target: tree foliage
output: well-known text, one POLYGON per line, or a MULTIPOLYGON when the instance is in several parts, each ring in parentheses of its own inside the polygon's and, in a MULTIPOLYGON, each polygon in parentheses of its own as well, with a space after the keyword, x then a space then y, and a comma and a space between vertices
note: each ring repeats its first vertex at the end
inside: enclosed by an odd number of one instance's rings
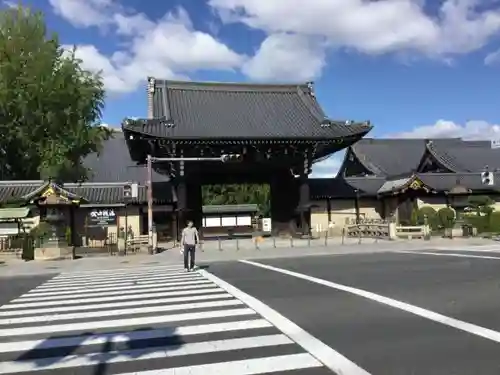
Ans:
POLYGON ((50 178, 72 181, 85 180, 87 172, 81 162, 85 155, 98 151, 102 141, 110 136, 109 130, 96 124, 100 121, 105 95, 101 77, 84 70, 73 52, 65 51, 61 46, 56 34, 48 35, 43 15, 20 7, 0 11, 0 135, 0 179, 43 179, 50 178))
POLYGON ((202 190, 203 202, 204 205, 223 205, 246 204, 257 204, 261 215, 266 216, 270 216, 270 187, 267 185, 243 184, 230 184, 226 185, 205 185, 202 190))

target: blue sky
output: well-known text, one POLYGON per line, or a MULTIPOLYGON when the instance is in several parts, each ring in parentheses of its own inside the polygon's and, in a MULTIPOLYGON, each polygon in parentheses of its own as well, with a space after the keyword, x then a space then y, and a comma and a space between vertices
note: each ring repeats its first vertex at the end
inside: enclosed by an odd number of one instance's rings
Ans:
MULTIPOLYGON (((146 113, 145 78, 150 75, 161 78, 226 81, 291 82, 314 80, 318 99, 330 117, 336 119, 371 120, 375 127, 371 136, 403 136, 407 137, 460 136, 467 138, 483 138, 500 137, 499 119, 500 103, 500 4, 493 0, 380 0, 373 2, 358 0, 184 0, 154 1, 124 0, 25 0, 22 2, 45 12, 49 28, 59 33, 63 44, 75 46, 87 69, 102 71, 108 96, 103 122, 116 127, 125 116, 145 117, 146 113)), ((334 174, 342 155, 338 155, 314 168, 315 176, 325 176, 334 174)))

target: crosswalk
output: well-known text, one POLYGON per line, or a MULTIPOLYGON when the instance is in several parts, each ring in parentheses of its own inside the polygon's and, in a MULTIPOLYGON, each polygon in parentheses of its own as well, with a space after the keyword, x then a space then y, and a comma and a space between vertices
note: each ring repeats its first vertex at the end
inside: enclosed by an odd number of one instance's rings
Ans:
POLYGON ((176 266, 163 266, 61 274, 7 304, 0 307, 0 374, 57 374, 188 375, 211 375, 294 374, 313 375, 332 373, 324 365, 246 303, 216 283, 204 271, 187 273, 176 266))

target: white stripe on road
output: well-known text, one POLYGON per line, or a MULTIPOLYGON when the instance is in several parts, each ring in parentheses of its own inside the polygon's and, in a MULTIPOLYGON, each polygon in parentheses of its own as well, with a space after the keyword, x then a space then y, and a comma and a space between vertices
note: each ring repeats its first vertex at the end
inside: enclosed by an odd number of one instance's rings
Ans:
POLYGON ((282 334, 270 335, 203 342, 187 343, 181 345, 177 345, 136 349, 77 355, 71 355, 63 357, 57 357, 41 358, 34 360, 2 362, 0 369, 0 374, 8 374, 24 372, 55 370, 59 369, 76 367, 91 366, 102 364, 107 364, 120 363, 141 360, 161 359, 173 357, 230 351, 293 344, 293 342, 286 336, 282 334))
POLYGON ((261 358, 208 364, 144 371, 122 374, 117 375, 219 375, 223 374, 240 375, 253 375, 268 374, 278 372, 322 367, 323 365, 309 354, 304 353, 261 358))
POLYGON ((40 301, 59 300, 63 300, 69 297, 73 298, 86 298, 91 296, 95 297, 99 297, 119 295, 165 291, 186 290, 197 289, 212 288, 215 286, 211 283, 204 283, 206 284, 194 285, 172 286, 165 287, 157 285, 149 286, 145 288, 130 290, 111 291, 95 293, 78 293, 67 295, 44 296, 40 297, 33 295, 24 295, 14 300, 16 302, 33 302, 40 301))
POLYGON ((84 285, 72 286, 68 286, 50 285, 44 284, 43 287, 38 287, 32 290, 32 292, 46 292, 55 290, 60 291, 69 291, 78 292, 88 290, 98 290, 103 288, 108 290, 112 287, 119 287, 139 285, 145 285, 165 283, 171 283, 187 281, 196 281, 204 279, 200 275, 193 277, 174 277, 164 278, 160 277, 151 279, 123 280, 117 282, 99 283, 101 284, 89 283, 84 285))
POLYGON ((500 332, 489 329, 440 314, 423 308, 370 292, 336 283, 280 268, 275 267, 252 261, 242 260, 240 262, 273 271, 305 280, 366 298, 413 314, 472 334, 496 342, 500 342, 500 332))
POLYGON ((83 305, 54 307, 33 309, 12 310, 4 311, 0 311, 0 317, 17 316, 48 314, 61 313, 75 311, 110 309, 120 308, 134 306, 138 306, 155 305, 168 303, 187 302, 206 300, 234 298, 234 297, 227 293, 222 293, 223 289, 218 289, 218 294, 199 295, 191 296, 184 296, 171 298, 151 299, 142 299, 133 301, 83 305))
POLYGON ((500 260, 500 257, 487 256, 479 255, 466 254, 450 253, 446 252, 446 253, 437 252, 411 251, 398 250, 393 252, 399 253, 412 254, 417 255, 421 254, 422 255, 446 256, 456 257, 469 258, 487 259, 496 260, 500 260))
POLYGON ((70 282, 58 283, 50 281, 43 284, 34 289, 38 290, 57 287, 57 288, 80 287, 84 287, 89 285, 96 286, 111 284, 129 283, 132 282, 143 282, 153 280, 161 280, 184 279, 193 279, 201 277, 196 273, 187 273, 183 272, 181 273, 160 275, 148 276, 144 276, 124 277, 112 279, 107 279, 100 281, 96 281, 70 282))
POLYGON ((156 272, 160 270, 180 270, 183 268, 178 265, 170 264, 171 265, 166 265, 146 266, 142 266, 138 267, 132 266, 125 268, 105 269, 95 270, 68 272, 64 272, 53 278, 55 279, 59 279, 82 278, 87 277, 95 275, 111 275, 132 273, 147 272, 156 272))
POLYGON ((220 293, 224 291, 218 287, 207 288, 190 290, 184 290, 164 291, 164 288, 157 288, 156 291, 161 291, 150 293, 155 290, 152 290, 142 293, 127 295, 122 295, 125 293, 114 293, 120 295, 105 297, 74 299, 50 301, 26 303, 14 303, 14 301, 6 305, 0 306, 0 311, 4 310, 21 309, 29 309, 36 307, 52 306, 54 305, 59 306, 77 304, 87 304, 113 301, 134 300, 140 300, 150 298, 154 298, 174 296, 182 296, 200 294, 220 293))
POLYGON ((242 305, 243 303, 235 298, 231 300, 213 301, 188 303, 157 306, 142 307, 114 310, 99 311, 75 313, 63 314, 57 314, 34 316, 15 318, 0 319, 0 325, 24 324, 37 323, 46 323, 60 320, 89 319, 138 314, 161 313, 179 310, 187 310, 233 306, 242 305))
POLYGON ((500 245, 483 245, 481 246, 477 246, 457 247, 437 247, 433 248, 436 250, 451 251, 461 251, 482 252, 500 252, 500 245))
POLYGON ((165 286, 196 285, 211 283, 207 280, 201 279, 202 280, 186 281, 173 281, 175 282, 168 281, 158 282, 154 285, 148 285, 150 284, 142 285, 125 286, 109 287, 100 287, 96 288, 84 289, 77 291, 56 291, 58 290, 49 292, 45 291, 39 291, 33 290, 23 295, 22 298, 28 298, 42 296, 47 296, 70 295, 76 293, 81 293, 85 292, 89 293, 111 291, 131 290, 144 289, 160 286, 165 286))
POLYGON ((121 274, 116 274, 93 276, 88 276, 76 278, 66 278, 60 279, 56 278, 52 278, 49 282, 60 283, 84 283, 90 280, 94 282, 100 282, 108 280, 119 279, 130 277, 152 277, 160 274, 169 275, 186 274, 186 270, 176 269, 170 270, 160 270, 144 272, 133 272, 121 274))
MULTIPOLYGON (((369 373, 336 351, 319 340, 285 317, 262 302, 214 275, 204 270, 198 271, 208 279, 227 291, 227 292, 243 302, 257 313, 270 322, 277 328, 321 362, 327 367, 338 374, 347 375, 369 375, 369 373)), ((229 370, 222 373, 231 373, 229 370)))
POLYGON ((34 326, 30 326, 18 328, 0 329, 0 337, 5 337, 26 335, 45 334, 101 329, 112 328, 135 326, 144 326, 150 324, 158 324, 179 321, 183 321, 214 318, 233 316, 254 315, 255 311, 249 308, 239 308, 241 309, 223 310, 180 314, 166 315, 151 317, 131 318, 112 320, 86 322, 62 324, 58 325, 34 326))
POLYGON ((247 330, 272 327, 272 324, 264 319, 257 319, 222 323, 218 323, 190 326, 186 326, 147 330, 133 331, 117 333, 104 333, 87 336, 76 336, 64 338, 53 338, 12 342, 0 343, 0 353, 49 349, 67 347, 77 347, 95 345, 103 345, 107 343, 125 343, 138 340, 147 340, 180 336, 199 335, 212 333, 247 330))

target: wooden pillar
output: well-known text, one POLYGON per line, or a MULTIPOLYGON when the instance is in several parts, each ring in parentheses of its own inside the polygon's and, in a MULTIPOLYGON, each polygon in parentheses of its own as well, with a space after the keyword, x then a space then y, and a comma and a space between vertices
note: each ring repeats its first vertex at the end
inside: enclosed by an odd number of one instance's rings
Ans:
POLYGON ((327 198, 326 203, 327 213, 328 223, 329 225, 331 221, 332 223, 331 203, 331 199, 329 198, 327 198))
POLYGON ((271 210, 272 230, 274 235, 278 235, 286 233, 293 236, 296 232, 296 225, 295 220, 296 214, 295 210, 298 204, 299 186, 296 179, 291 174, 289 170, 277 173, 271 178, 270 184, 271 196, 271 210))
POLYGON ((309 221, 306 215, 309 213, 310 195, 310 191, 309 182, 307 176, 303 176, 300 181, 299 194, 299 205, 301 221, 301 229, 303 235, 309 235, 310 231, 309 225, 309 221))
POLYGON ((360 222, 360 214, 359 197, 359 191, 357 188, 355 191, 355 210, 356 220, 356 224, 359 224, 360 222))

